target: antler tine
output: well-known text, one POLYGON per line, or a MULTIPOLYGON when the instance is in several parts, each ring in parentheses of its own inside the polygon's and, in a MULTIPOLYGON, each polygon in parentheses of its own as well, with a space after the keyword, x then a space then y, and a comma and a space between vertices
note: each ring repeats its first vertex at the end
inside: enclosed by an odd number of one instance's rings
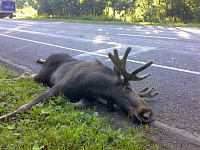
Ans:
POLYGON ((126 63, 129 52, 130 54, 131 48, 132 47, 128 47, 125 52, 121 60, 123 68, 125 69, 126 67, 126 63))
POLYGON ((148 73, 144 75, 139 77, 137 76, 136 75, 140 72, 144 70, 150 66, 152 63, 153 65, 153 61, 152 60, 143 65, 139 67, 132 71, 131 75, 130 76, 131 79, 130 80, 136 81, 140 81, 150 76, 151 74, 152 73, 148 73))
POLYGON ((108 55, 111 60, 113 63, 115 67, 124 78, 124 82, 125 84, 129 82, 128 81, 132 80, 135 81, 139 81, 144 79, 150 76, 151 74, 149 73, 139 77, 135 75, 137 75, 140 72, 144 70, 150 66, 153 62, 154 61, 150 61, 143 65, 139 67, 132 71, 132 73, 128 73, 126 70, 126 63, 129 52, 130 54, 131 48, 132 47, 128 47, 125 52, 122 58, 123 59, 120 59, 118 53, 117 49, 114 49, 114 54, 113 56, 110 52, 108 55))
POLYGON ((149 90, 151 88, 148 87, 143 88, 140 92, 139 90, 139 93, 143 93, 149 90))
POLYGON ((145 88, 137 94, 141 97, 152 98, 158 96, 159 93, 158 92, 152 93, 152 91, 156 88, 153 87, 149 88, 147 87, 145 88))
POLYGON ((118 50, 116 49, 114 49, 114 56, 118 59, 119 59, 118 50))
POLYGON ((113 63, 115 67, 124 78, 124 82, 127 83, 128 81, 129 75, 131 74, 127 73, 127 72, 125 68, 126 68, 126 61, 129 53, 131 49, 132 48, 128 47, 125 52, 121 60, 119 57, 117 48, 116 50, 115 48, 114 50, 114 54, 113 56, 110 52, 108 55, 111 60, 113 63))

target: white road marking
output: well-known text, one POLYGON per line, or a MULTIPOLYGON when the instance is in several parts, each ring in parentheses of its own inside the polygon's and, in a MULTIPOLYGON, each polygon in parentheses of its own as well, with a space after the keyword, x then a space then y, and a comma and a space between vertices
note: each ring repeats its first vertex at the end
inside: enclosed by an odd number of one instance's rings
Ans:
MULTIPOLYGON (((104 54, 94 53, 96 52, 90 52, 82 50, 71 48, 66 47, 58 45, 42 42, 28 39, 12 36, 10 35, 0 34, 0 36, 8 37, 11 38, 25 41, 35 43, 49 46, 54 47, 55 47, 68 50, 73 51, 89 54, 97 56, 105 57, 107 58, 108 56, 104 54)), ((159 68, 160 68, 176 71, 188 73, 193 74, 200 75, 200 72, 194 71, 178 68, 166 66, 154 64, 152 66, 159 68)), ((128 59, 127 61, 129 61, 135 63, 141 64, 145 64, 145 62, 144 62, 133 60, 128 59)))
MULTIPOLYGON (((107 55, 108 53, 112 53, 114 49, 123 49, 123 50, 127 48, 128 47, 132 47, 133 51, 132 50, 129 54, 129 56, 131 56, 141 53, 149 51, 153 49, 155 49, 155 47, 152 47, 148 46, 148 47, 136 45, 124 44, 122 45, 118 45, 116 46, 103 49, 100 49, 96 51, 93 51, 93 53, 98 54, 102 54, 107 55)), ((82 57, 94 57, 90 54, 84 54, 86 53, 82 54, 82 53, 80 54, 75 56, 74 58, 78 59, 82 57)), ((119 56, 121 53, 121 51, 119 51, 119 56)), ((107 60, 110 61, 110 59, 107 60)), ((106 59, 105 61, 107 61, 106 59)))
POLYGON ((164 37, 160 36, 156 36, 144 35, 137 35, 133 34, 135 35, 131 34, 116 34, 122 36, 126 36, 139 37, 144 37, 153 38, 166 39, 170 39, 175 40, 179 38, 164 37))
MULTIPOLYGON (((18 32, 34 34, 39 35, 49 36, 57 38, 61 38, 73 40, 87 42, 92 42, 96 44, 108 44, 118 46, 122 45, 122 43, 114 41, 106 41, 107 37, 106 35, 100 35, 104 38, 98 38, 98 36, 94 39, 89 39, 78 37, 74 37, 62 35, 49 33, 40 32, 32 31, 21 29, 20 30, 20 26, 17 28, 10 28, 0 27, 0 29, 11 31, 15 31, 18 32)), ((146 35, 140 35, 124 34, 117 34, 119 35, 135 37, 140 37, 157 38, 157 39, 168 38, 169 40, 169 37, 150 36, 146 35)), ((187 46, 189 47, 198 46, 199 48, 199 45, 195 45, 193 44, 187 43, 187 46)), ((154 44, 159 43, 161 42, 159 41, 154 41, 154 44)), ((166 41, 162 41, 163 44, 169 43, 166 41)), ((175 44, 178 42, 174 41, 172 42, 175 44)), ((174 40, 174 38, 170 38, 173 40, 174 40)), ((75 36, 79 36, 81 35, 77 35, 75 36)), ((178 39, 177 37, 176 39, 178 39)), ((143 40, 142 38, 141 40, 143 40)))
POLYGON ((0 35, 2 36, 9 37, 15 39, 21 40, 34 43, 45 45, 53 47, 61 48, 64 49, 78 52, 85 53, 89 54, 94 55, 105 57, 108 57, 105 55, 101 54, 97 54, 93 52, 90 52, 82 50, 75 49, 66 47, 53 44, 42 42, 28 39, 17 37, 9 35, 1 34, 0 35))
MULTIPOLYGON (((82 38, 73 37, 61 35, 48 33, 40 32, 32 31, 24 30, 17 28, 10 28, 10 29, 8 28, 0 27, 0 29, 12 31, 22 32, 23 33, 27 33, 41 35, 54 37, 59 38, 63 38, 73 40, 81 41, 86 42, 88 42, 99 43, 97 44, 101 43, 108 44, 117 45, 121 45, 121 43, 119 43, 111 41, 105 41, 102 39, 94 39, 94 40, 82 38)), ((105 40, 105 37, 104 38, 105 40)))

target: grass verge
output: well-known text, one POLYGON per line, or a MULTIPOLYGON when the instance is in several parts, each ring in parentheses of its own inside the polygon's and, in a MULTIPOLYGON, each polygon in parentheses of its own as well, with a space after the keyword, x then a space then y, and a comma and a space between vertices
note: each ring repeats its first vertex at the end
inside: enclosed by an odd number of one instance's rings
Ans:
MULTIPOLYGON (((106 118, 100 118, 95 110, 81 110, 75 109, 66 101, 62 95, 45 103, 41 103, 34 107, 26 113, 17 115, 8 122, 0 122, 0 149, 32 149, 36 150, 43 149, 92 149, 90 150, 99 149, 107 149, 111 150, 120 149, 135 150, 154 149, 158 149, 158 147, 154 142, 153 138, 141 131, 139 131, 132 127, 125 130, 120 129, 114 130, 109 124, 106 118)), ((4 81, 5 78, 17 77, 17 74, 1 67, 0 65, 0 115, 3 115, 16 109, 35 98, 38 95, 48 89, 47 88, 30 80, 16 81, 17 82, 8 81, 4 81)), ((148 127, 145 128, 149 131, 148 127)))
POLYGON ((38 17, 27 17, 17 18, 20 19, 30 19, 35 20, 52 21, 57 21, 70 22, 87 23, 92 23, 109 24, 116 24, 133 25, 141 25, 145 26, 149 25, 156 26, 164 26, 181 27, 200 27, 200 23, 169 23, 171 22, 166 23, 162 23, 146 22, 123 22, 119 20, 115 19, 109 19, 101 17, 94 17, 88 16, 84 16, 82 17, 75 17, 62 19, 58 18, 54 18, 38 17))

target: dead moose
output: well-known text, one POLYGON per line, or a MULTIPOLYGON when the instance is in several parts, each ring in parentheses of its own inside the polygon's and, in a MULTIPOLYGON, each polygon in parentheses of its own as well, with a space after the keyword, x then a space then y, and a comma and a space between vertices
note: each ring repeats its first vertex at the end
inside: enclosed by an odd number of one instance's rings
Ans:
POLYGON ((53 54, 49 56, 46 60, 39 59, 37 63, 44 63, 42 69, 36 74, 24 73, 19 77, 10 80, 16 80, 26 78, 30 78, 37 82, 42 83, 49 86, 51 88, 49 90, 41 94, 29 103, 24 105, 17 110, 7 115, 0 117, 0 120, 3 121, 15 116, 18 112, 24 112, 28 110, 33 106, 39 103, 47 100, 51 97, 56 96, 60 93, 64 94, 71 100, 81 100, 78 102, 72 104, 76 107, 83 107, 87 106, 90 102, 98 99, 102 99, 106 101, 108 106, 108 111, 113 111, 114 109, 113 105, 115 104, 119 107, 130 116, 132 121, 135 123, 148 123, 152 121, 153 115, 152 110, 146 102, 142 99, 143 97, 152 98, 158 95, 157 92, 152 94, 154 87, 150 88, 146 87, 141 91, 137 93, 131 86, 130 81, 139 81, 145 79, 152 74, 145 74, 144 76, 138 77, 137 74, 142 71, 149 67, 154 61, 150 61, 129 73, 126 70, 126 64, 127 58, 131 49, 129 46, 126 50, 121 60, 119 57, 118 52, 115 48, 114 50, 114 54, 109 53, 108 55, 114 65, 114 69, 113 70, 103 65, 100 61, 96 60, 86 61, 82 61, 75 59, 67 54, 53 54))

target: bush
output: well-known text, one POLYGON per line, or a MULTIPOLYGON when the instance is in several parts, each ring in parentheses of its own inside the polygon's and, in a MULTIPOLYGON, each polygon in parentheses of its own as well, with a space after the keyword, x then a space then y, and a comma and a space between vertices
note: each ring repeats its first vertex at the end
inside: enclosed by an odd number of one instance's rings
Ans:
POLYGON ((38 11, 36 10, 26 2, 23 7, 22 9, 17 9, 16 12, 18 17, 32 17, 33 18, 38 16, 38 11))

